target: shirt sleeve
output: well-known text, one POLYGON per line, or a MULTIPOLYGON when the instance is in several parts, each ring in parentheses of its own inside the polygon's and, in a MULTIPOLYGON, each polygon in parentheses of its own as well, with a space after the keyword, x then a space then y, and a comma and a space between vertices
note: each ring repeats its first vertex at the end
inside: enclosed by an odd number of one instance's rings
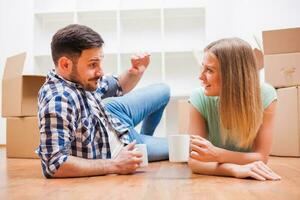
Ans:
POLYGON ((197 89, 193 91, 189 99, 189 101, 194 108, 200 112, 202 116, 206 119, 207 117, 206 107, 205 103, 206 104, 204 92, 202 88, 197 88, 197 89))
POLYGON ((41 159, 42 163, 42 167, 45 177, 51 178, 61 165, 66 161, 71 149, 71 143, 72 139, 75 135, 76 128, 74 126, 75 116, 77 116, 75 112, 72 108, 70 101, 67 96, 55 96, 44 105, 39 111, 39 118, 40 140, 40 144, 38 150, 38 154, 41 159))
POLYGON ((108 76, 103 76, 101 80, 100 81, 100 88, 96 91, 100 93, 103 99, 109 97, 122 96, 122 89, 119 83, 119 81, 117 77, 115 76, 111 76, 112 75, 108 76))
POLYGON ((265 84, 261 85, 261 96, 263 104, 263 108, 266 109, 273 101, 277 99, 277 95, 276 91, 273 86, 269 85, 271 84, 263 83, 265 84))

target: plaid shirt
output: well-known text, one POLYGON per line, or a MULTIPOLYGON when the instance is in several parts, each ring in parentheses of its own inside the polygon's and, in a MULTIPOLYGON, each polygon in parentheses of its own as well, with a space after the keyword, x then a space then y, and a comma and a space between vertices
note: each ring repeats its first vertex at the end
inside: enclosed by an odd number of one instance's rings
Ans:
POLYGON ((105 76, 100 80, 98 89, 94 92, 86 91, 78 84, 68 81, 57 74, 53 69, 48 75, 45 83, 39 91, 38 106, 39 110, 38 114, 40 135, 40 144, 37 153, 41 159, 43 174, 48 178, 52 176, 56 171, 67 159, 69 155, 75 156, 88 159, 106 159, 111 158, 111 152, 108 138, 109 128, 115 131, 118 136, 123 143, 128 143, 128 125, 120 123, 119 119, 113 117, 105 110, 101 100, 103 98, 122 95, 122 91, 116 78, 112 76, 105 76))

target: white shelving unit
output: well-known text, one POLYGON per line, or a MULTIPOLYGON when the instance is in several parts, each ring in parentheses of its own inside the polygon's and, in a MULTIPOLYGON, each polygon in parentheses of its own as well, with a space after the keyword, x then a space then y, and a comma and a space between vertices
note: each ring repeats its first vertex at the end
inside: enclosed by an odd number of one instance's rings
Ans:
POLYGON ((86 25, 90 27, 96 31, 96 32, 100 33, 105 43, 105 52, 108 53, 116 53, 118 52, 118 48, 117 27, 117 12, 115 11, 106 10, 101 12, 97 11, 85 11, 77 12, 77 23, 86 25))
POLYGON ((50 54, 50 44, 53 34, 59 29, 71 23, 77 23, 86 25, 92 28, 100 34, 105 41, 104 50, 104 72, 111 74, 119 74, 130 67, 130 59, 131 55, 137 52, 145 51, 151 53, 151 62, 143 78, 140 82, 137 87, 141 87, 152 83, 165 82, 170 85, 172 98, 161 123, 158 128, 158 136, 163 136, 167 133, 171 133, 178 132, 177 126, 178 122, 176 117, 177 109, 177 99, 187 98, 193 89, 199 86, 198 76, 200 72, 200 67, 193 55, 194 50, 198 51, 204 48, 205 34, 205 10, 204 1, 196 0, 122 0, 35 0, 34 7, 34 31, 35 35, 34 39, 33 60, 35 71, 45 75, 54 66, 50 54))
POLYGON ((185 51, 187 52, 169 52, 165 53, 165 81, 169 84, 172 89, 174 88, 175 89, 171 91, 172 96, 180 97, 181 96, 189 96, 190 93, 193 88, 197 87, 200 83, 198 78, 200 73, 200 67, 197 63, 193 55, 190 51, 185 51))

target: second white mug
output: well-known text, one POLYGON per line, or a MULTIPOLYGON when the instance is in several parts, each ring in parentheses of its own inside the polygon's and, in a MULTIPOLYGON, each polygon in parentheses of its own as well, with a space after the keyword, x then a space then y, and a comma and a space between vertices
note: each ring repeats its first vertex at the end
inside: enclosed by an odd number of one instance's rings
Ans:
POLYGON ((187 162, 189 158, 189 152, 190 136, 186 134, 180 134, 182 135, 177 134, 179 135, 169 135, 168 137, 169 155, 169 161, 172 162, 187 162))

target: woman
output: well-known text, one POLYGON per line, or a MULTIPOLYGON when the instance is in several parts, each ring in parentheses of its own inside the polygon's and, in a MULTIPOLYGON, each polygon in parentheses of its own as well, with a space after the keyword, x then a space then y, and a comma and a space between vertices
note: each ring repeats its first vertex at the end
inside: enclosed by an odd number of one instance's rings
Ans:
POLYGON ((203 174, 211 175, 230 176, 238 178, 244 178, 251 177, 258 180, 278 180, 282 178, 275 173, 266 165, 270 151, 277 95, 273 87, 265 83, 260 86, 258 71, 256 67, 255 57, 249 44, 238 38, 229 38, 216 41, 208 45, 204 50, 203 69, 199 78, 203 84, 203 88, 198 89, 190 96, 190 120, 188 132, 191 134, 191 149, 189 165, 193 172, 203 174))

